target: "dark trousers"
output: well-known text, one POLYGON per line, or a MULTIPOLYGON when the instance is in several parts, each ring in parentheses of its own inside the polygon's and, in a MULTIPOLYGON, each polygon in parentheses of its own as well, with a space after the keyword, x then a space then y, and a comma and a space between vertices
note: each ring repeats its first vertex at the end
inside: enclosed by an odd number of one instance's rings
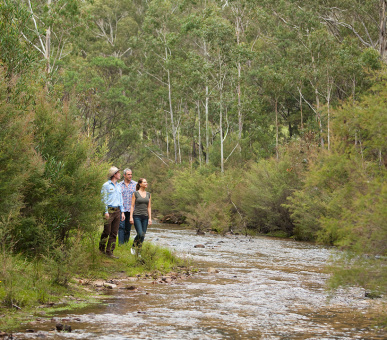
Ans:
POLYGON ((101 239, 99 245, 99 250, 108 254, 112 254, 115 248, 117 235, 121 218, 121 210, 115 211, 109 211, 109 219, 105 220, 103 234, 102 232, 101 239))
POLYGON ((130 218, 130 212, 124 212, 125 216, 125 220, 120 222, 120 224, 118 234, 118 238, 119 244, 123 244, 129 242, 131 229, 130 218))
POLYGON ((135 238, 133 243, 133 247, 140 248, 141 248, 142 244, 144 241, 145 236, 147 229, 149 219, 148 216, 136 215, 133 216, 133 217, 135 229, 136 229, 137 234, 135 238))

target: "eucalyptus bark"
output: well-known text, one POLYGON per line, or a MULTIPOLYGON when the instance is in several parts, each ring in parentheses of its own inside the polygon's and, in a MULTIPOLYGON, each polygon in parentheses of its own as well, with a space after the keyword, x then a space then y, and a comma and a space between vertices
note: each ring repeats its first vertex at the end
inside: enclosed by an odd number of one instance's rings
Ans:
POLYGON ((333 83, 333 80, 331 83, 328 77, 327 94, 327 147, 329 151, 330 149, 330 111, 331 95, 333 83))
POLYGON ((276 159, 279 160, 279 137, 278 120, 278 100, 276 97, 275 102, 275 118, 276 136, 276 159))
MULTIPOLYGON (((208 166, 209 162, 209 94, 208 79, 206 84, 205 91, 205 121, 206 141, 206 157, 205 161, 208 166)), ((207 58, 207 45, 205 40, 204 43, 204 54, 207 58)))
MULTIPOLYGON (((242 140, 243 121, 241 105, 241 64, 239 60, 238 61, 237 67, 238 75, 237 87, 238 105, 238 141, 240 144, 241 138, 242 140)), ((237 44, 239 47, 240 43, 241 21, 241 19, 238 15, 236 18, 236 30, 237 44)), ((241 151, 241 149, 239 146, 239 150, 241 151)))
POLYGON ((223 120, 222 101, 222 93, 220 96, 220 110, 219 115, 220 133, 220 138, 221 146, 220 144, 221 150, 220 149, 221 154, 221 172, 224 173, 224 148, 223 129, 223 120))
POLYGON ((201 117, 200 106, 200 102, 198 101, 196 102, 198 113, 198 145, 199 163, 200 167, 202 164, 202 155, 201 132, 201 117))
POLYGON ((386 25, 387 19, 386 15, 387 5, 387 0, 380 0, 380 18, 379 39, 379 52, 382 60, 386 62, 386 49, 387 45, 386 40, 386 25))
MULTIPOLYGON (((172 90, 170 78, 170 71, 171 70, 167 69, 167 78, 168 84, 167 82, 168 90, 168 95, 169 105, 171 124, 173 141, 174 145, 174 160, 176 164, 177 162, 177 149, 176 134, 177 130, 174 122, 174 117, 172 101, 172 90)), ((165 49, 166 57, 166 62, 168 59, 168 52, 166 47, 165 49)))
MULTIPOLYGON (((51 27, 49 26, 46 31, 45 53, 45 55, 44 56, 46 60, 46 71, 48 75, 50 72, 50 58, 51 32, 51 27)), ((50 13, 51 1, 51 0, 47 0, 47 6, 50 13)))

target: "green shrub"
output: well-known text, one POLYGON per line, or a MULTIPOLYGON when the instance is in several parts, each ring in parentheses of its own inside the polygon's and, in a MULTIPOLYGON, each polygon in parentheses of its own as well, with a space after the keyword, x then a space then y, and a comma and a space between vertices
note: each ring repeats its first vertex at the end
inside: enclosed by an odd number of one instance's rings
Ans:
POLYGON ((166 186, 165 190, 156 193, 155 198, 157 207, 163 207, 159 210, 163 215, 174 214, 181 217, 191 226, 200 229, 212 229, 221 232, 229 229, 231 221, 230 216, 231 206, 230 195, 236 182, 232 181, 229 175, 221 175, 217 173, 207 172, 203 169, 186 169, 182 170, 176 169, 171 177, 168 181, 169 185, 166 186))
POLYGON ((293 223, 288 209, 284 204, 292 192, 301 187, 301 177, 305 166, 299 154, 298 157, 289 157, 294 152, 289 149, 289 154, 284 154, 280 160, 273 159, 262 160, 257 163, 251 164, 250 168, 242 174, 241 183, 234 191, 232 197, 238 209, 243 215, 246 221, 248 227, 262 233, 281 231, 285 233, 289 236, 293 234, 293 223))

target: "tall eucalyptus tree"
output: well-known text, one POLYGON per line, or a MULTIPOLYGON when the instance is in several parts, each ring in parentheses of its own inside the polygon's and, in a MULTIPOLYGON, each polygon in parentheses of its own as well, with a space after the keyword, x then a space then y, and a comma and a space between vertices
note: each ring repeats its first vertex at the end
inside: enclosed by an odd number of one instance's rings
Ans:
POLYGON ((79 0, 20 0, 28 9, 30 13, 29 22, 28 26, 21 31, 22 36, 38 51, 45 62, 45 67, 48 79, 50 80, 59 67, 58 63, 72 52, 74 35, 79 32, 79 28, 83 25, 82 14, 82 9, 83 3, 79 0))

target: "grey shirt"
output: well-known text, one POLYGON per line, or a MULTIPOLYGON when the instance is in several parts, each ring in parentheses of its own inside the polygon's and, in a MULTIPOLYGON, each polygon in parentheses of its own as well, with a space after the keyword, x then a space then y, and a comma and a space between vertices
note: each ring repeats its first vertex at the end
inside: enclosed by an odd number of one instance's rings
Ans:
POLYGON ((137 215, 148 216, 148 208, 150 197, 150 193, 146 191, 146 195, 144 199, 137 190, 134 192, 135 198, 135 205, 133 213, 133 216, 137 215))

